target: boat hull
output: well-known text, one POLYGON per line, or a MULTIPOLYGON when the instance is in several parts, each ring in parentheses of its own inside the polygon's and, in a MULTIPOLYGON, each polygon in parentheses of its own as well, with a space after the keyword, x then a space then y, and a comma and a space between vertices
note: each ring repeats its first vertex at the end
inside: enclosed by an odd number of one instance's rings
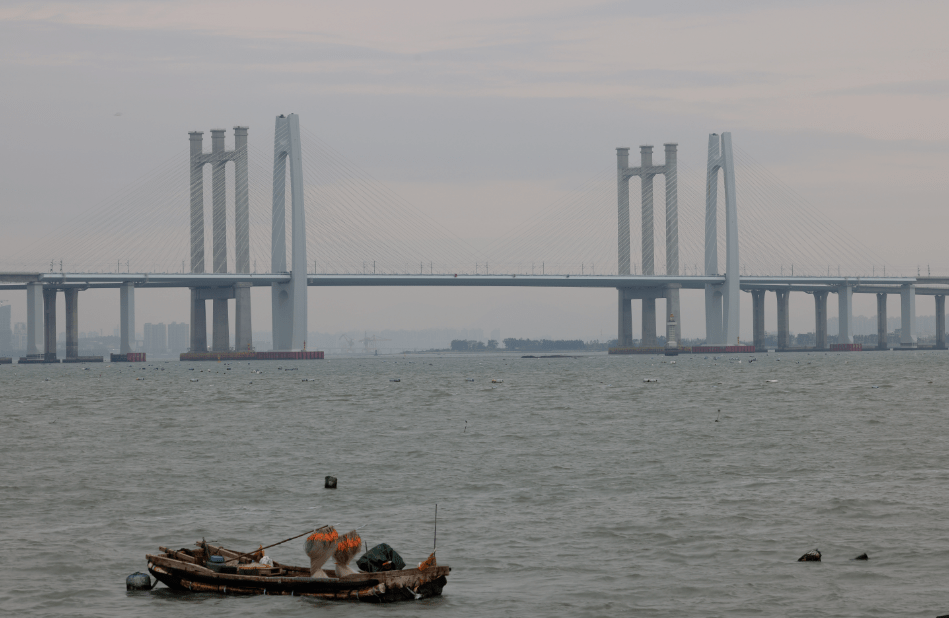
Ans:
POLYGON ((147 569, 154 577, 170 588, 183 591, 213 593, 229 595, 284 595, 316 597, 331 600, 384 603, 440 596, 450 571, 450 567, 435 567, 421 571, 417 569, 409 569, 376 573, 359 573, 342 578, 321 578, 282 576, 257 576, 220 573, 196 564, 192 564, 167 556, 147 555, 147 569))

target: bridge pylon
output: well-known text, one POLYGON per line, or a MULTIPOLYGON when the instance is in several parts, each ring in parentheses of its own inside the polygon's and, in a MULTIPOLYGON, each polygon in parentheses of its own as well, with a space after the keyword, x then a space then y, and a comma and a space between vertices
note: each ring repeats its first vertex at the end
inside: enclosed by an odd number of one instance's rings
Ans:
MULTIPOLYGON (((225 167, 228 162, 235 163, 235 266, 238 273, 250 273, 248 168, 247 149, 247 127, 235 126, 234 130, 235 150, 225 150, 225 129, 212 129, 212 152, 203 152, 203 131, 190 132, 190 165, 191 273, 205 273, 204 191, 203 168, 209 163, 212 167, 212 272, 227 273, 226 223, 227 219, 225 167)), ((206 300, 212 300, 212 350, 224 352, 230 350, 229 331, 228 299, 235 298, 235 348, 243 351, 252 347, 250 288, 242 283, 227 287, 191 288, 191 352, 207 352, 206 300)))
MULTIPOLYGON (((665 163, 659 166, 653 163, 653 145, 640 146, 641 166, 632 168, 628 166, 629 148, 617 148, 618 242, 618 263, 620 275, 631 275, 630 252, 629 179, 636 176, 641 177, 642 259, 642 275, 655 275, 655 242, 653 192, 654 178, 657 174, 665 177, 666 227, 665 241, 666 255, 666 275, 679 275, 677 192, 677 144, 668 142, 665 146, 665 163)), ((639 289, 619 288, 618 337, 620 347, 632 346, 632 316, 630 303, 634 297, 642 300, 642 346, 647 347, 657 346, 656 315, 656 299, 662 297, 666 299, 666 314, 676 315, 676 341, 681 340, 681 329, 679 289, 675 284, 654 289, 639 289)))
POLYGON ((299 121, 297 114, 281 115, 276 118, 274 149, 272 229, 272 273, 287 273, 286 252, 286 175, 288 165, 290 172, 291 204, 291 255, 290 282, 272 284, 272 326, 274 350, 304 350, 307 333, 307 261, 302 162, 299 121))
POLYGON ((717 210, 718 171, 722 170, 724 179, 726 218, 726 263, 724 284, 711 284, 706 286, 706 344, 715 346, 736 345, 739 337, 740 316, 739 301, 740 294, 737 209, 733 150, 730 131, 720 134, 709 134, 706 200, 705 275, 718 275, 717 210))

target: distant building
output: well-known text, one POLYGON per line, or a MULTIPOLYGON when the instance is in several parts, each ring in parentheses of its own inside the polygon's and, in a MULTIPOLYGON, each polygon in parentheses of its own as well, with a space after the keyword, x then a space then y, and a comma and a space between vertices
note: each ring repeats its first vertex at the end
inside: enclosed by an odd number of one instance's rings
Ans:
POLYGON ((0 307, 0 356, 9 356, 12 352, 12 341, 11 318, 11 305, 4 305, 0 307))
POLYGON ((167 354, 168 343, 167 338, 167 330, 164 323, 155 324, 147 323, 144 326, 144 346, 146 354, 159 355, 167 354))
POLYGON ((168 352, 172 354, 178 354, 189 351, 190 343, 190 326, 186 323, 181 323, 173 322, 167 326, 167 344, 168 352))
POLYGON ((17 351, 21 351, 25 353, 27 346, 27 324, 24 322, 19 322, 14 325, 12 340, 12 348, 17 351))

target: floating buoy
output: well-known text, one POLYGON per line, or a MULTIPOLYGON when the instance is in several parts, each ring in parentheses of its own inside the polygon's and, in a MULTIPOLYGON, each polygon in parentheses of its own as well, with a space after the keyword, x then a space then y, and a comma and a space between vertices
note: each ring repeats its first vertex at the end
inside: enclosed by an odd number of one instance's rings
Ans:
POLYGON ((776 383, 779 381, 775 379, 773 380, 766 380, 767 383, 776 383))
POLYGON ((818 548, 814 550, 809 552, 808 552, 802 556, 798 559, 799 562, 810 561, 821 561, 821 554, 818 548))
POLYGON ((503 379, 492 379, 491 382, 494 383, 503 383, 503 379))
POLYGON ((149 575, 141 572, 137 572, 127 576, 126 583, 127 591, 147 591, 152 589, 157 582, 157 578, 155 584, 152 583, 149 575))
POLYGON ((865 553, 862 554, 854 558, 853 560, 861 560, 865 561, 869 559, 867 554, 865 553))
POLYGON ((337 489, 337 478, 333 476, 326 476, 325 481, 324 488, 331 489, 337 489))
POLYGON ((476 380, 471 378, 466 378, 465 381, 468 382, 473 382, 476 380))
POLYGON ((394 378, 389 380, 391 382, 399 382, 402 380, 399 378, 394 378))
POLYGON ((196 378, 195 378, 188 380, 191 382, 197 382, 200 380, 196 378))
POLYGON ((658 379, 644 378, 643 381, 645 383, 658 383, 658 379))

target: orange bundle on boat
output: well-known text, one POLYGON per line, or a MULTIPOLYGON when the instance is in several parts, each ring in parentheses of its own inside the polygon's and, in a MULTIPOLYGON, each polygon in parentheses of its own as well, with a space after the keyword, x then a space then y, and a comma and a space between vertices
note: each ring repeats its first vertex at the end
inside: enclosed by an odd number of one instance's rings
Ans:
POLYGON ((337 577, 341 577, 355 573, 348 565, 355 556, 361 546, 362 541, 356 530, 353 530, 340 537, 335 550, 334 557, 336 564, 336 573, 337 577))
POLYGON ((333 526, 325 526, 316 530, 308 537, 305 543, 305 551, 310 558, 311 564, 311 577, 329 577, 322 569, 322 567, 335 550, 339 537, 337 532, 333 526))
POLYGON ((421 572, 429 568, 437 566, 437 562, 436 560, 435 553, 434 550, 426 560, 419 564, 418 568, 421 572))

